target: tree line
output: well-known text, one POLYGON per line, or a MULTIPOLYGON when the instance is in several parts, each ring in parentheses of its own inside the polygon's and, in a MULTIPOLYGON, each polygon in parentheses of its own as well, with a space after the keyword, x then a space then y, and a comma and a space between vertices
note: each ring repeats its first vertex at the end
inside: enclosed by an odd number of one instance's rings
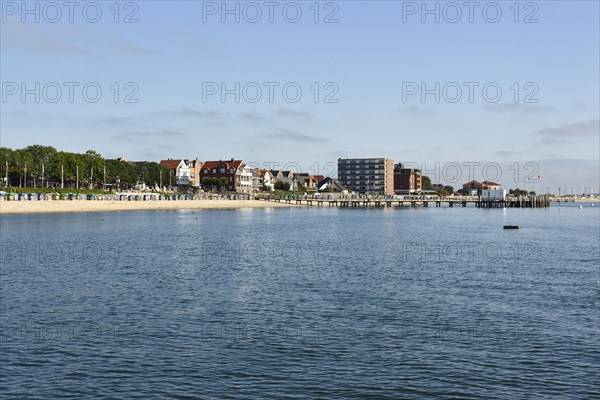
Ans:
MULTIPOLYGON (((167 168, 155 162, 131 162, 104 158, 94 150, 89 150, 82 154, 60 151, 50 146, 33 145, 20 149, 13 149, 5 147, 0 147, 0 162, 4 170, 2 176, 3 186, 26 187, 59 187, 63 186, 73 188, 78 186, 82 189, 93 188, 103 188, 106 181, 107 188, 116 189, 129 189, 141 183, 151 186, 160 185, 162 172, 162 185, 168 184, 171 171, 167 168), (77 183, 77 174, 79 179, 77 183)), ((176 181, 173 175, 172 182, 176 181)))

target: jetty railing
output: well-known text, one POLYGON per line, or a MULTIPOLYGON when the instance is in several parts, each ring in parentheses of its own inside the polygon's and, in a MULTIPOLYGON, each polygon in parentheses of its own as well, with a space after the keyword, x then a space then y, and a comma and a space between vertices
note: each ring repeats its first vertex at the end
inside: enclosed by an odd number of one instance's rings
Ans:
POLYGON ((541 208, 550 206, 550 196, 509 197, 497 199, 488 199, 477 196, 450 196, 446 197, 434 196, 370 196, 344 195, 332 196, 296 195, 280 196, 259 194, 254 198, 261 200, 291 204, 322 207, 324 206, 331 207, 353 208, 384 207, 466 207, 470 205, 479 208, 541 208))

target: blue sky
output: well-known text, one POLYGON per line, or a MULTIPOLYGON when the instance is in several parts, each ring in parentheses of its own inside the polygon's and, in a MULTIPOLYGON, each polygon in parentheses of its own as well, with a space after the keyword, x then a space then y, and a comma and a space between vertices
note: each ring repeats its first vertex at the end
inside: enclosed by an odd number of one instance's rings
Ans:
POLYGON ((471 23, 465 3, 457 1, 462 17, 452 24, 456 9, 443 2, 426 2, 429 8, 439 7, 439 24, 431 14, 423 15, 422 2, 366 1, 319 2, 319 23, 315 23, 315 1, 274 2, 273 23, 269 22, 268 5, 256 2, 263 14, 256 24, 248 22, 256 10, 242 2, 227 2, 228 8, 240 7, 240 23, 230 14, 222 22, 222 2, 178 1, 119 2, 119 23, 114 23, 114 1, 96 2, 103 13, 96 23, 87 22, 95 16, 89 2, 79 3, 69 23, 68 9, 61 5, 62 19, 53 23, 54 10, 39 2, 40 23, 31 15, 23 15, 22 2, 2 2, 1 36, 1 145, 15 148, 42 143, 78 153, 93 148, 106 157, 124 156, 133 160, 159 160, 163 158, 196 158, 207 160, 234 157, 258 164, 294 162, 310 172, 330 173, 326 165, 340 157, 386 157, 423 166, 440 183, 456 178, 455 188, 470 177, 464 163, 477 162, 472 179, 493 178, 498 174, 482 172, 485 163, 499 163, 502 174, 496 179, 509 187, 526 186, 523 180, 527 175, 541 176, 540 188, 599 188, 599 36, 599 3, 595 1, 517 2, 519 13, 516 18, 514 2, 477 2, 471 23), (240 84, 240 102, 230 93, 223 102, 219 93, 207 96, 202 89, 213 82, 231 89, 240 84), (80 89, 90 81, 103 90, 96 104, 85 100, 80 89), (297 102, 286 100, 281 89, 285 85, 303 90, 297 102), (31 94, 21 99, 21 83, 34 90, 36 81, 40 84, 40 102, 31 94), (421 99, 420 88, 434 89, 439 82, 439 103, 432 93, 421 99), (62 87, 62 97, 55 103, 49 102, 55 97, 51 81, 62 87), (244 97, 241 88, 254 81, 263 93, 255 103, 254 83, 249 85, 244 97), (66 82, 76 82, 73 101, 69 103, 66 82), (269 102, 267 82, 275 82, 273 102, 269 102), (137 103, 123 102, 135 87, 137 103), (473 102, 469 101, 467 81, 474 83, 473 102), (451 163, 461 165, 462 173, 449 172, 451 163), (298 22, 291 23, 297 8, 303 13, 298 22), (122 23, 130 12, 138 22, 122 23), (331 12, 338 23, 323 23, 331 12), (502 89, 502 96, 494 103, 495 88, 502 89), (115 104, 114 82, 121 88, 115 104), (336 102, 324 102, 325 96, 332 93, 336 102), (405 92, 416 84, 418 94, 405 92), (492 87, 485 98, 481 87, 492 87), (317 103, 314 98, 316 86, 320 89, 317 103), (498 9, 503 13, 492 23, 498 9))

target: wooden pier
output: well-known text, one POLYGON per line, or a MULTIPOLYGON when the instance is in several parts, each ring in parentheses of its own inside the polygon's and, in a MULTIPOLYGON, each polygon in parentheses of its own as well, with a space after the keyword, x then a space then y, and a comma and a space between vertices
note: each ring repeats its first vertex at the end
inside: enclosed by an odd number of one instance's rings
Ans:
POLYGON ((360 208, 375 208, 394 207, 398 208, 409 207, 461 207, 474 206, 478 208, 543 208, 551 206, 549 196, 538 196, 518 198, 508 198, 501 200, 483 200, 479 198, 405 198, 401 199, 395 198, 349 198, 345 197, 333 198, 318 198, 299 196, 285 196, 257 195, 255 199, 282 203, 321 207, 360 208))

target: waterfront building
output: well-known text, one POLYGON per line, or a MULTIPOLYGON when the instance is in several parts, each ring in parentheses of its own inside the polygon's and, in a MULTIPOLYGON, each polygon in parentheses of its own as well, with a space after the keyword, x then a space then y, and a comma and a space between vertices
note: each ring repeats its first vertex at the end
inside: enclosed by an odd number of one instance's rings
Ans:
POLYGON ((482 189, 482 194, 481 199, 485 201, 496 200, 505 200, 506 196, 506 190, 498 189, 484 189, 483 191, 482 189))
POLYGON ((225 187, 228 190, 243 193, 251 193, 252 189, 253 175, 251 169, 244 161, 231 158, 230 160, 207 161, 202 165, 201 172, 201 183, 207 178, 224 178, 228 181, 225 187))
POLYGON ((311 175, 307 173, 299 173, 294 175, 297 179, 297 183, 298 189, 296 190, 303 191, 314 191, 318 190, 318 183, 325 178, 321 175, 311 175))
MULTIPOLYGON (((171 184, 175 184, 179 186, 189 186, 193 181, 189 165, 186 162, 186 160, 178 159, 169 159, 165 160, 161 160, 159 164, 169 169, 170 176, 169 179, 172 179, 171 184)), ((163 177, 166 179, 168 177, 163 177)))
POLYGON ((295 190, 295 173, 291 171, 276 170, 272 170, 270 171, 274 179, 274 183, 279 182, 284 182, 289 184, 291 190, 295 190))
POLYGON ((319 191, 329 191, 333 189, 334 192, 348 193, 348 188, 347 188, 341 184, 338 180, 330 177, 326 177, 320 181, 319 182, 317 186, 319 191))
POLYGON ((502 190, 502 186, 495 182, 488 180, 481 182, 474 180, 471 181, 463 184, 462 190, 460 191, 463 195, 474 196, 482 195, 482 191, 487 190, 495 191, 502 190))
POLYGON ((377 194, 394 195, 394 164, 393 160, 385 158, 351 158, 344 159, 340 158, 338 161, 338 176, 339 182, 350 190, 362 194, 377 194))
POLYGON ((403 163, 399 163, 394 166, 394 194, 409 194, 422 191, 422 174, 419 169, 411 168, 407 168, 403 163))
POLYGON ((185 160, 183 161, 187 164, 190 171, 190 184, 194 187, 200 187, 201 184, 200 179, 202 163, 199 159, 199 158, 194 159, 196 160, 185 160))
POLYGON ((273 191, 274 189, 275 180, 270 170, 256 169, 259 180, 260 186, 259 191, 263 191, 263 185, 268 191, 273 191), (262 184, 261 182, 262 179, 262 184))

